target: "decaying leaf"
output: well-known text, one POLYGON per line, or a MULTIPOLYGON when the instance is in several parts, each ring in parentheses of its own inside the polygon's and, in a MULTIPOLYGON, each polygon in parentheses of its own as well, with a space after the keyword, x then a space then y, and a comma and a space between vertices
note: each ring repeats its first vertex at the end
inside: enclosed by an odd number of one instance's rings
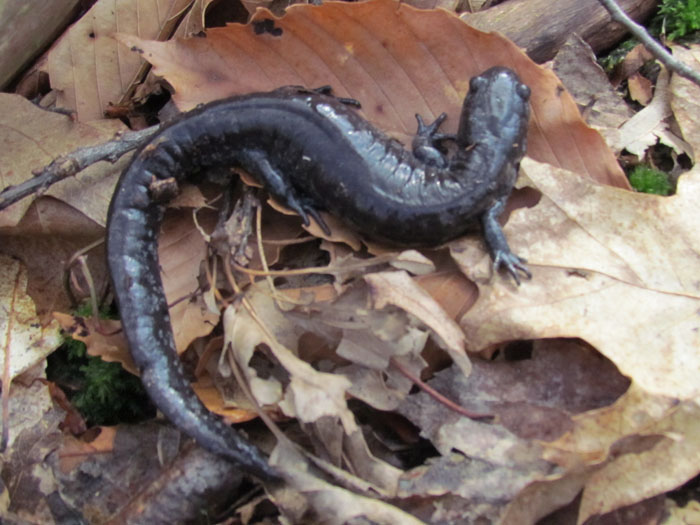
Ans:
POLYGON ((58 324, 53 322, 43 327, 37 315, 33 301, 27 294, 27 271, 20 261, 0 254, 0 328, 2 352, 0 352, 0 366, 3 371, 3 381, 10 380, 39 363, 61 344, 61 340, 58 324))
POLYGON ((21 516, 20 522, 53 523, 51 508, 52 498, 59 486, 56 474, 46 460, 61 444, 63 434, 59 427, 65 414, 62 410, 56 407, 49 394, 49 389, 41 377, 44 373, 30 372, 13 381, 8 403, 9 409, 9 439, 8 446, 2 456, 1 469, 3 484, 6 488, 0 508, 6 507, 7 512, 2 512, 3 520, 21 516))

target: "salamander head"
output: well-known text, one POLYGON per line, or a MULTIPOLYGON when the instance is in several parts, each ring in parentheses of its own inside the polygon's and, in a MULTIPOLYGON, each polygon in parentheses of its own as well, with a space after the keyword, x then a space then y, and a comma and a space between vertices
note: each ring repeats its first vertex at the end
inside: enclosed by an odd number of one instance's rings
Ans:
POLYGON ((529 107, 530 89, 522 83, 516 73, 507 68, 497 66, 489 69, 480 75, 471 79, 469 93, 464 102, 458 137, 465 145, 486 140, 501 140, 514 141, 525 134, 529 117, 529 107))

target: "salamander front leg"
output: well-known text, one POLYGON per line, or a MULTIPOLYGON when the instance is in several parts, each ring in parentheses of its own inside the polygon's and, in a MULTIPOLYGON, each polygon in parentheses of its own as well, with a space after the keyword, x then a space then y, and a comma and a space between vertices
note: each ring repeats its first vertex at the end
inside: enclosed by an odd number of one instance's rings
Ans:
POLYGON ((418 124, 417 131, 412 143, 413 154, 420 160, 429 165, 441 168, 447 167, 448 163, 447 158, 436 146, 440 141, 450 139, 454 140, 456 136, 452 134, 448 134, 438 133, 439 128, 447 117, 446 113, 441 113, 434 122, 426 125, 421 115, 415 114, 418 124))
POLYGON ((518 256, 511 251, 498 220, 504 208, 504 199, 498 201, 482 214, 481 219, 484 237, 492 258, 494 270, 497 272, 503 265, 514 279, 519 286, 520 284, 519 271, 523 273, 528 279, 532 279, 532 274, 525 264, 526 260, 518 256))
POLYGON ((242 154, 241 161, 242 167, 258 178, 264 185, 267 190, 275 199, 300 215, 306 227, 310 224, 309 215, 315 220, 326 235, 330 235, 331 231, 316 208, 309 203, 300 198, 295 190, 288 182, 282 173, 269 163, 267 154, 261 151, 251 150, 242 154))

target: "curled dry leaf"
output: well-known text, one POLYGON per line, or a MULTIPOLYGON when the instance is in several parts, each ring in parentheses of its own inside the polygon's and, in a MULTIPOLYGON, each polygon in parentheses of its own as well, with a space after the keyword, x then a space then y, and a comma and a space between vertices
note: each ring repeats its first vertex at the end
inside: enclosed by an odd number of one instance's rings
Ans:
POLYGON ((465 352, 465 334, 425 290, 418 285, 404 272, 385 272, 381 273, 365 275, 365 280, 370 286, 375 308, 382 309, 389 303, 410 313, 430 327, 438 337, 438 341, 449 354, 465 375, 469 375, 471 366, 465 352))
POLYGON ((245 371, 253 393, 257 397, 257 382, 278 384, 277 380, 273 377, 266 379, 259 378, 256 371, 248 366, 255 347, 264 342, 290 376, 290 383, 284 399, 279 403, 282 410, 289 416, 296 417, 305 422, 312 422, 323 416, 333 416, 339 418, 347 432, 352 432, 357 428, 354 418, 347 408, 345 401, 345 393, 350 383, 343 377, 316 371, 309 364, 298 359, 291 350, 297 348, 298 328, 282 315, 271 298, 265 292, 253 290, 246 294, 246 303, 250 307, 228 308, 224 315, 225 345, 230 346, 239 364, 245 371))
POLYGON ((422 525, 424 522, 390 504, 373 497, 369 490, 366 496, 329 483, 308 470, 306 461, 295 448, 282 442, 273 453, 272 461, 287 473, 290 487, 272 493, 271 497, 281 511, 293 524, 309 518, 309 506, 315 510, 315 521, 339 525, 359 519, 363 520, 370 515, 374 523, 393 525, 398 523, 409 525, 422 525))

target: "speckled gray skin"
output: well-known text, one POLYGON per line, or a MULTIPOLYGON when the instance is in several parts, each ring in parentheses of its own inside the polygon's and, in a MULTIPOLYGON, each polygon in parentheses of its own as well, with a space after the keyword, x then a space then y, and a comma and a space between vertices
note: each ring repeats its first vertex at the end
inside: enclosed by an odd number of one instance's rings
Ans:
POLYGON ((436 245, 462 235, 476 219, 482 222, 484 237, 497 267, 503 265, 517 279, 518 270, 529 275, 521 259, 510 251, 497 219, 516 179, 519 163, 526 149, 525 138, 529 113, 529 89, 507 68, 492 68, 471 81, 469 94, 465 100, 456 141, 461 148, 451 159, 444 158, 431 145, 440 138, 436 124, 422 129, 411 153, 366 122, 351 107, 332 97, 294 88, 227 99, 199 107, 162 130, 137 153, 119 181, 110 207, 107 231, 108 261, 126 337, 145 386, 158 408, 177 426, 209 450, 241 465, 246 471, 266 480, 278 477, 259 451, 207 410, 195 396, 176 357, 171 325, 160 276, 156 242, 165 205, 152 199, 153 182, 172 178, 179 183, 194 180, 198 170, 215 166, 240 166, 259 179, 276 199, 300 213, 305 222, 325 209, 362 233, 376 239, 404 245, 436 245))

